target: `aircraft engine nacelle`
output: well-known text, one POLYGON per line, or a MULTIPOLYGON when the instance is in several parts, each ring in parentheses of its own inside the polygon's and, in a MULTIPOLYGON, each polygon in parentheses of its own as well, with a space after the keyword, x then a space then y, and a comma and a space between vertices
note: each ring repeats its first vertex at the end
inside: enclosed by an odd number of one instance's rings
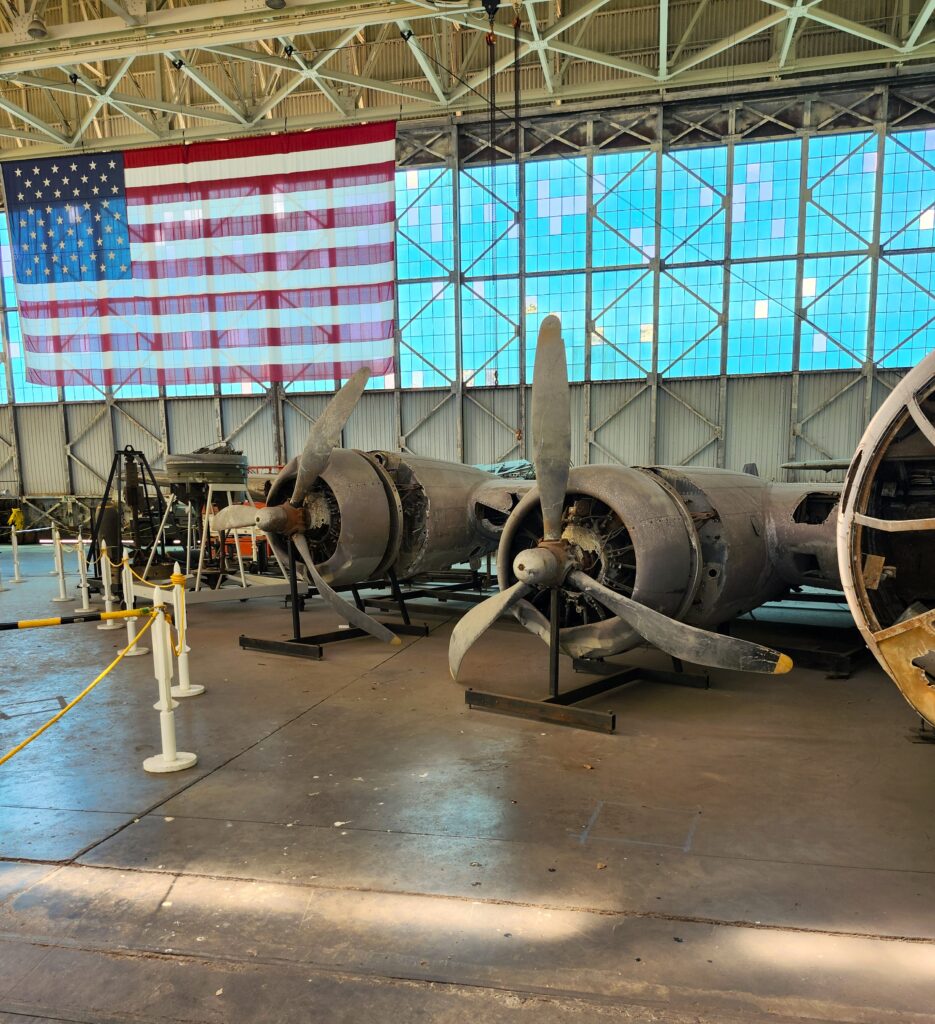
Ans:
MULTIPOLYGON (((570 473, 565 502, 565 528, 563 536, 580 551, 582 570, 602 584, 668 615, 682 615, 692 601, 697 587, 700 567, 690 515, 671 488, 652 475, 634 468, 601 466, 573 469, 570 473)), ((561 643, 566 652, 579 656, 600 656, 632 647, 640 639, 605 608, 570 585, 561 589, 560 601, 561 643)), ((520 552, 534 547, 542 536, 543 525, 538 488, 532 488, 523 496, 503 527, 496 561, 501 591, 515 582, 513 561, 520 552)), ((547 629, 548 592, 544 591, 518 606, 517 617, 547 629)))
MULTIPOLYGON (((775 498, 771 486, 757 477, 725 470, 657 467, 644 469, 602 466, 571 469, 565 498, 562 539, 576 546, 582 571, 609 588, 666 615, 700 627, 713 627, 780 595, 792 584, 806 581, 790 557, 788 572, 777 572, 775 554, 777 536, 794 551, 807 545, 791 515, 806 489, 792 487, 789 522, 774 523, 770 517, 775 498)), ((577 657, 601 657, 624 651, 639 643, 641 638, 601 604, 568 583, 560 591, 561 649, 577 657)), ((543 530, 538 490, 534 488, 523 497, 503 528, 497 560, 500 588, 505 589, 516 581, 513 564, 520 552, 536 547, 543 530)), ((542 591, 516 605, 516 617, 542 635, 547 635, 548 591, 542 591)), ((825 526, 814 530, 814 544, 825 566, 834 553, 833 531, 825 526)))
MULTIPOLYGON (((331 585, 360 583, 370 579, 380 579, 391 569, 401 580, 419 573, 443 570, 460 562, 475 561, 496 548, 497 536, 481 528, 473 514, 473 493, 490 480, 489 474, 472 468, 436 460, 385 451, 364 452, 337 448, 304 501, 310 524, 305 534, 317 569, 331 585)), ((287 501, 294 487, 298 459, 294 459, 278 474, 266 501, 271 506, 287 501)))

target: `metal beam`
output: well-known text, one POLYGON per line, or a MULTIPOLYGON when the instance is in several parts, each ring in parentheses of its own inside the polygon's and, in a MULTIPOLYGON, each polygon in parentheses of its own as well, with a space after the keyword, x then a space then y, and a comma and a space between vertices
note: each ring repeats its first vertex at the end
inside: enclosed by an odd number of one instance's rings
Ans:
POLYGON ((115 0, 101 0, 102 5, 111 11, 119 17, 129 26, 136 26, 141 24, 141 20, 132 14, 120 3, 115 0))
POLYGON ((546 89, 550 94, 555 92, 555 86, 547 52, 544 42, 540 34, 534 6, 533 0, 524 0, 524 3, 531 34, 536 43, 535 48, 540 64, 546 89))
POLYGON ((926 0, 922 8, 913 23, 912 27, 904 45, 908 49, 915 47, 923 30, 925 29, 935 10, 935 0, 926 0))
POLYGON ((363 0, 352 5, 326 3, 320 0, 292 4, 282 12, 274 13, 259 3, 253 10, 246 10, 242 0, 215 0, 211 2, 149 11, 144 34, 115 17, 50 26, 48 38, 39 43, 25 44, 14 32, 0 34, 0 61, 6 72, 33 71, 60 65, 116 59, 131 55, 154 55, 183 47, 203 49, 218 45, 244 43, 286 34, 297 36, 338 31, 356 33, 366 26, 383 24, 427 16, 424 7, 404 0, 363 0))
POLYGON ((173 63, 181 62, 181 67, 177 68, 199 85, 201 89, 213 98, 242 124, 248 124, 248 118, 235 106, 231 100, 218 89, 199 71, 177 55, 176 51, 166 51, 165 56, 173 63))
POLYGON ((409 21, 401 20, 397 24, 403 38, 416 60, 425 77, 438 99, 443 104, 447 102, 447 98, 436 72, 435 67, 419 42, 415 37, 409 21))
POLYGON ((658 32, 659 36, 658 51, 658 77, 660 81, 666 81, 668 74, 668 25, 669 7, 668 0, 659 0, 659 7, 658 32))
POLYGON ((68 145, 68 140, 65 135, 13 102, 4 98, 0 98, 0 107, 20 120, 62 145, 68 145))
MULTIPOLYGON (((685 71, 711 59, 741 43, 762 33, 783 22, 786 17, 786 7, 780 12, 767 16, 760 20, 707 47, 687 58, 671 70, 670 79, 683 75, 685 71)), ((718 73, 723 80, 725 73, 724 69, 718 69, 718 73)), ((735 68, 730 71, 731 78, 735 79, 735 68)))
MULTIPOLYGON (((77 127, 71 140, 71 145, 75 145, 82 137, 96 116, 98 112, 107 102, 116 87, 129 69, 133 62, 133 58, 126 58, 114 74, 105 91, 98 91, 94 100, 77 127)), ((137 123, 143 123, 134 117, 137 123)))

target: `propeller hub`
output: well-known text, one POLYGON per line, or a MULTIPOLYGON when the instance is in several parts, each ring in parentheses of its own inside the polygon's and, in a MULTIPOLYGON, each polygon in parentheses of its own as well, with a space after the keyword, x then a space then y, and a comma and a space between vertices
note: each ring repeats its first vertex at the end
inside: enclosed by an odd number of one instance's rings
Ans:
POLYGON ((557 586, 562 582, 570 566, 565 549, 561 546, 541 546, 520 552, 513 561, 513 571, 517 579, 526 584, 539 587, 557 586))

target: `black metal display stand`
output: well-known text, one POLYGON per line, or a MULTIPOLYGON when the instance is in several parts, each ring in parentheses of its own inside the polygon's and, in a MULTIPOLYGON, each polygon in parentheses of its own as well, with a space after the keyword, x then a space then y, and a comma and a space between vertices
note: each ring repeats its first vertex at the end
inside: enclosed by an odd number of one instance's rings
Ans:
POLYGON ((559 626, 558 589, 552 589, 550 605, 549 696, 540 700, 522 698, 469 689, 465 693, 465 703, 471 708, 516 716, 538 721, 612 734, 616 727, 616 713, 612 711, 598 711, 577 706, 580 702, 593 698, 634 682, 643 681, 707 689, 710 685, 708 675, 683 673, 681 663, 673 658, 674 672, 638 667, 620 668, 595 659, 575 659, 572 664, 576 671, 610 673, 605 677, 563 692, 559 692, 559 626))
MULTIPOLYGON (((299 595, 296 568, 295 546, 290 542, 288 572, 289 578, 293 636, 287 640, 274 640, 240 635, 239 644, 242 649, 322 661, 325 645, 370 636, 364 629, 352 627, 305 636, 301 632, 300 612, 304 601, 304 595, 299 595)), ((412 623, 395 575, 391 573, 388 580, 402 623, 382 623, 387 629, 398 635, 427 636, 429 625, 412 623)), ((364 610, 364 605, 356 587, 350 587, 355 603, 360 610, 364 610)))

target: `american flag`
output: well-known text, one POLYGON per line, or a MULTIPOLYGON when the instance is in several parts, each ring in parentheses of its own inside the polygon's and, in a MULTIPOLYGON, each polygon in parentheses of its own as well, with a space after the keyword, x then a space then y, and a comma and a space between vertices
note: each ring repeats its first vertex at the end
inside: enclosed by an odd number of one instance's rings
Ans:
POLYGON ((102 153, 72 153, 2 165, 28 380, 47 385, 185 384, 342 379, 366 364, 379 376, 393 369, 395 123, 379 124, 210 143, 102 153))

